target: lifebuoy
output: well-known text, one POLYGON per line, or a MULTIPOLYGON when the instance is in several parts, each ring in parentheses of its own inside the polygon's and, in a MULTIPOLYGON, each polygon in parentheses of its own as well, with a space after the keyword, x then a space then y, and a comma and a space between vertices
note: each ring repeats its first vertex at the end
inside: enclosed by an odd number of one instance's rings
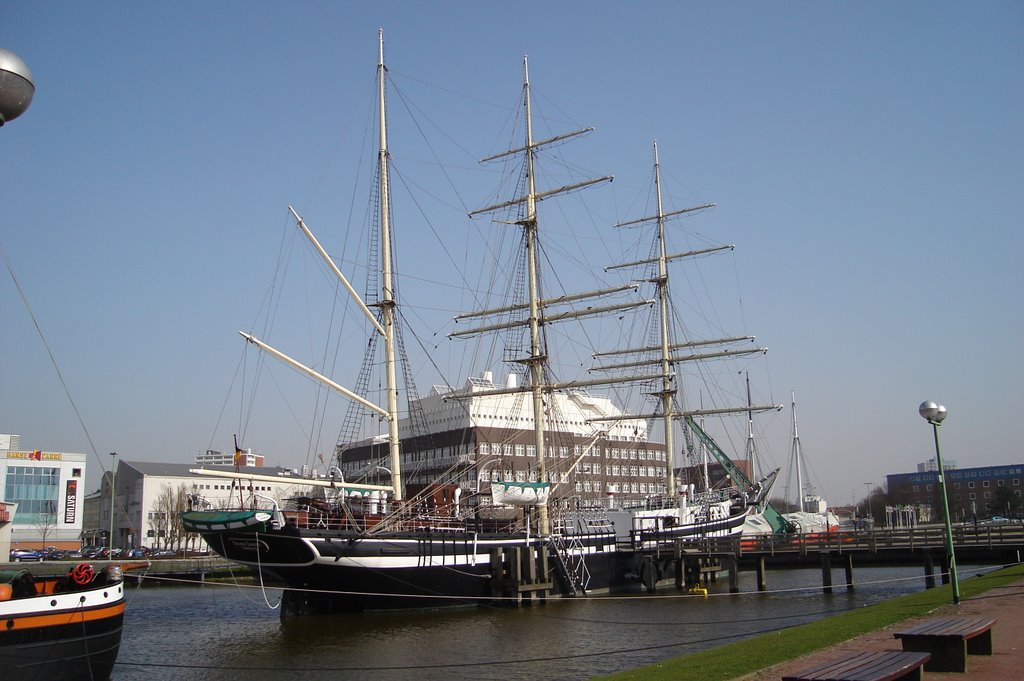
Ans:
POLYGON ((75 583, 81 586, 88 584, 93 580, 94 572, 92 565, 87 563, 80 563, 71 571, 71 577, 75 583))

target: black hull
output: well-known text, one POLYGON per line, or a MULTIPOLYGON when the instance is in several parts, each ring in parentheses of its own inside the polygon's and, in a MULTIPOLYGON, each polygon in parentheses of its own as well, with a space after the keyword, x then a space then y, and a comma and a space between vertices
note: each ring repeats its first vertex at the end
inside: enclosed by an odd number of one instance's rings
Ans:
POLYGON ((658 530, 646 530, 638 532, 638 540, 641 546, 652 542, 659 543, 679 541, 694 541, 706 538, 736 535, 740 533, 744 524, 749 516, 749 510, 722 519, 708 522, 658 530))
POLYGON ((70 624, 54 625, 23 630, 6 631, 0 628, 0 670, 5 681, 104 681, 109 678, 117 658, 122 633, 123 613, 114 616, 86 622, 79 620, 70 624))
MULTIPOLYGON (((516 602, 504 584, 509 561, 534 562, 538 581, 544 581, 542 568, 546 560, 551 596, 574 594, 570 577, 546 540, 535 537, 462 533, 409 533, 370 538, 337 531, 300 531, 288 529, 263 533, 222 531, 203 535, 210 547, 221 556, 254 569, 268 582, 287 587, 282 615, 361 610, 424 608, 516 602)), ((612 535, 604 533, 579 537, 569 554, 570 567, 582 560, 586 568, 586 591, 605 590, 616 586, 616 575, 623 574, 612 535)))

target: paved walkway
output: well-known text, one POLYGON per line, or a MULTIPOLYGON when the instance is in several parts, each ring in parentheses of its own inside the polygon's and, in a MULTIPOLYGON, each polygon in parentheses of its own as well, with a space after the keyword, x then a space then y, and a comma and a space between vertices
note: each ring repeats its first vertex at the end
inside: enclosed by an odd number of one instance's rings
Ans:
POLYGON ((901 643, 893 637, 893 632, 936 616, 964 615, 996 617, 998 621, 993 630, 994 656, 968 656, 967 673, 962 675, 954 673, 925 672, 924 680, 938 680, 969 679, 973 681, 1007 681, 1024 678, 1024 581, 1002 587, 994 588, 976 597, 964 600, 958 605, 943 606, 929 615, 910 619, 882 630, 864 635, 838 645, 742 677, 742 681, 778 681, 785 674, 797 672, 824 663, 847 652, 883 650, 901 650, 901 643))

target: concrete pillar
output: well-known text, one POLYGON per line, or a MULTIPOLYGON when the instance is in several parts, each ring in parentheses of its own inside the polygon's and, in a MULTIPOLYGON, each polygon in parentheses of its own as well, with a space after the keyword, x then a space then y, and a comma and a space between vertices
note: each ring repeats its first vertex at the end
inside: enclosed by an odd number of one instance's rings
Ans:
POLYGON ((727 557, 727 563, 729 579, 729 589, 730 593, 739 593, 738 578, 738 560, 733 556, 727 557))
POLYGON ((821 565, 823 589, 823 593, 830 594, 832 593, 831 559, 829 552, 823 552, 820 554, 821 558, 821 565))

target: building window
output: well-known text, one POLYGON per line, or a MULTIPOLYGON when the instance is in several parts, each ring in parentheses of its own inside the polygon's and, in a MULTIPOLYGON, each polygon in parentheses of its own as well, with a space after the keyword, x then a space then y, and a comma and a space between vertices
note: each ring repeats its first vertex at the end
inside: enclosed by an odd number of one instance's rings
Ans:
POLYGON ((59 496, 59 468, 9 466, 7 470, 4 497, 7 502, 19 504, 16 519, 17 524, 33 525, 55 520, 57 504, 59 496))
POLYGON ((989 482, 990 481, 986 480, 982 483, 985 488, 989 487, 989 482))
POLYGON ((970 493, 969 495, 969 499, 971 500, 975 500, 976 496, 975 493, 970 493))
POLYGON ((975 483, 973 481, 969 481, 968 483, 968 487, 969 489, 973 489, 975 487, 975 483))
POLYGON ((997 486, 1001 487, 1004 486, 1005 481, 1001 479, 1000 478, 997 482, 997 486))
POLYGON ((986 492, 988 491, 984 492, 984 497, 985 499, 989 499, 990 497, 990 492, 986 492))

